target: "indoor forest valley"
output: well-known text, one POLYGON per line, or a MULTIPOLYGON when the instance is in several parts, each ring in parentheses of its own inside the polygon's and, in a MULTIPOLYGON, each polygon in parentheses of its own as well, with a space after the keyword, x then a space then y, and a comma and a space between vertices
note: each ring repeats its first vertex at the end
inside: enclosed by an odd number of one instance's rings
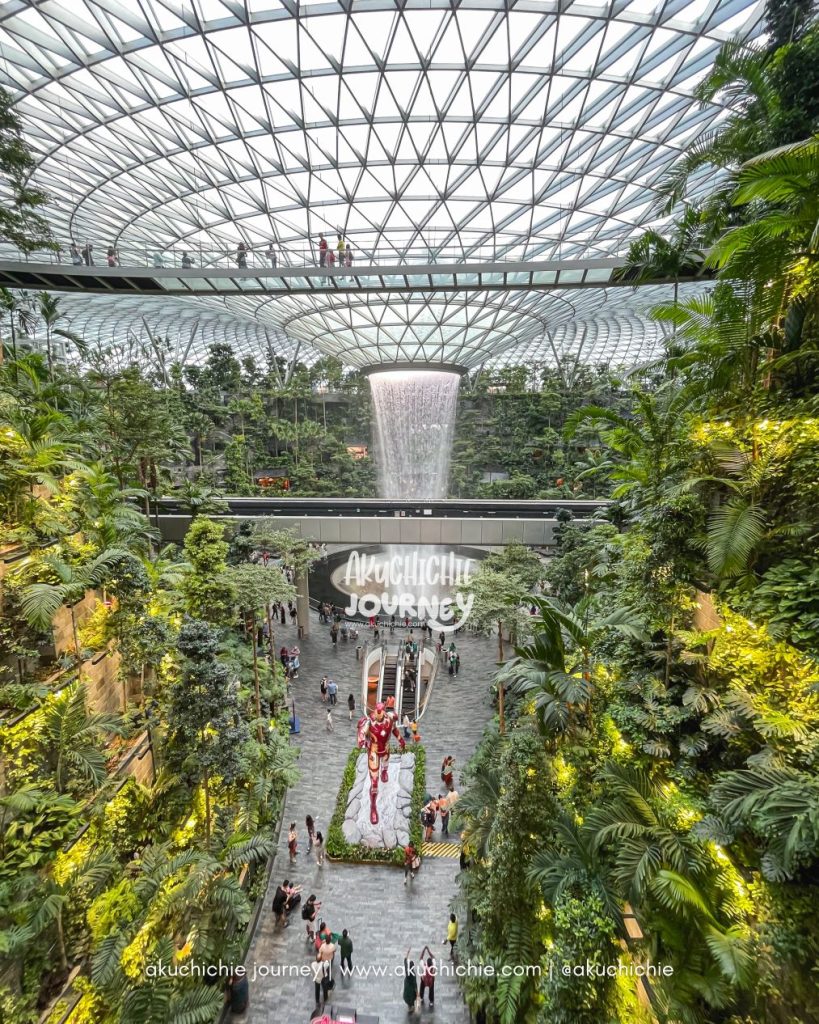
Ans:
POLYGON ((819 1024, 819 11, 814 0, 56 0, 0 0, 0 1024, 819 1024))

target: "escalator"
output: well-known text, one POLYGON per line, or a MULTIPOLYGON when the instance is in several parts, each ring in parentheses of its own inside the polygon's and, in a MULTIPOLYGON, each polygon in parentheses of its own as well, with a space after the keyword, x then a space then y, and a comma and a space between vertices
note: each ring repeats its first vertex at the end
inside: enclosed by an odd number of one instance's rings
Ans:
POLYGON ((411 662, 408 657, 404 663, 403 683, 402 684, 401 715, 407 714, 411 721, 415 721, 417 717, 418 683, 418 675, 419 661, 411 662))
POLYGON ((397 694, 397 685, 398 661, 395 655, 387 655, 384 664, 381 681, 380 694, 379 700, 386 703, 391 696, 395 702, 397 694))

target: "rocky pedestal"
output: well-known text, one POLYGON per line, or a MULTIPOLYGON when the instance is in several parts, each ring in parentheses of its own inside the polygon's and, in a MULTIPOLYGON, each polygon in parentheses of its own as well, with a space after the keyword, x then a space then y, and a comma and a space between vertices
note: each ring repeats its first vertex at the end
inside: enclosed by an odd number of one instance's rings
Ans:
POLYGON ((350 791, 342 831, 347 842, 370 848, 392 849, 398 845, 403 846, 409 844, 409 819, 411 811, 411 798, 414 781, 415 753, 391 754, 389 762, 387 783, 380 781, 376 805, 379 817, 379 824, 373 825, 370 820, 369 774, 367 768, 367 754, 363 750, 358 758, 355 781, 350 791))

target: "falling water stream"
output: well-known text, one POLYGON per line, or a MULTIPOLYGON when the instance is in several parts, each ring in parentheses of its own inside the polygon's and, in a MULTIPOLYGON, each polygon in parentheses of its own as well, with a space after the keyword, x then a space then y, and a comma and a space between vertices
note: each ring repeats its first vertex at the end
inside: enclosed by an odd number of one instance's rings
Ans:
POLYGON ((446 497, 459 383, 459 374, 439 371, 388 371, 371 374, 370 380, 375 414, 378 448, 379 495, 389 499, 438 499, 446 497))
MULTIPOLYGON (((419 370, 415 371, 387 371, 374 373, 369 377, 375 414, 379 486, 380 496, 389 499, 441 499, 447 496, 449 471, 459 384, 459 374, 444 371, 419 370)), ((447 585, 431 587, 416 580, 406 580, 406 589, 418 597, 448 593, 451 588, 447 585)), ((416 549, 419 562, 443 553, 434 545, 419 545, 416 549)), ((406 557, 407 546, 394 545, 387 548, 386 557, 406 557)))

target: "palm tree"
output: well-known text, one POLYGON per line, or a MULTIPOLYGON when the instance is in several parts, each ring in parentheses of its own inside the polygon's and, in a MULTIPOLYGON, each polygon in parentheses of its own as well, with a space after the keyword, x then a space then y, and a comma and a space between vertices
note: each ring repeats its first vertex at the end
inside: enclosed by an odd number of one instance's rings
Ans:
POLYGON ((119 866, 116 858, 110 850, 103 849, 79 861, 72 861, 68 872, 58 878, 52 870, 44 881, 41 900, 30 926, 35 935, 41 934, 53 924, 56 930, 57 950, 62 971, 68 972, 69 964, 63 917, 66 906, 76 901, 80 893, 92 897, 104 891, 119 866))
POLYGON ((702 244, 704 225, 701 211, 695 207, 687 206, 681 218, 672 223, 669 238, 655 230, 648 230, 630 245, 624 266, 618 274, 619 279, 637 284, 660 279, 673 281, 673 303, 677 304, 681 277, 690 277, 702 271, 705 260, 702 244))
POLYGON ((458 799, 455 812, 458 821, 462 823, 463 845, 473 851, 480 858, 485 857, 493 827, 496 819, 498 803, 502 792, 503 780, 500 768, 501 754, 503 747, 503 737, 499 734, 484 741, 485 754, 480 769, 470 774, 469 783, 465 793, 458 799))
POLYGON ((61 413, 39 404, 10 400, 3 410, 4 427, 0 435, 0 507, 6 519, 14 522, 31 522, 35 517, 36 507, 35 489, 39 487, 52 492, 56 491, 63 474, 82 467, 79 458, 81 443, 68 418, 61 413))
POLYGON ((193 957, 204 962, 215 962, 225 952, 227 937, 250 918, 250 903, 236 876, 241 866, 261 862, 273 852, 276 842, 269 836, 236 834, 218 857, 192 847, 177 853, 171 843, 148 847, 142 853, 133 882, 134 905, 137 909, 100 943, 92 958, 92 981, 118 1011, 117 1019, 124 1024, 197 1024, 212 1020, 223 997, 201 983, 180 986, 177 979, 150 979, 143 973, 138 978, 123 968, 122 953, 141 934, 149 945, 144 949, 145 962, 171 962, 176 952, 174 938, 188 935, 193 957))
POLYGON ((599 895, 608 912, 621 930, 623 926, 622 901, 611 885, 600 852, 587 831, 580 826, 571 815, 562 811, 553 824, 555 838, 552 842, 535 853, 527 871, 529 879, 540 887, 545 902, 554 906, 564 894, 580 887, 585 893, 591 890, 599 895))
MULTIPOLYGON (((715 128, 702 134, 660 182, 658 190, 663 200, 662 210, 667 213, 685 196, 691 177, 705 168, 733 169, 744 160, 770 147, 779 108, 779 97, 771 75, 772 66, 769 53, 761 47, 746 42, 733 40, 725 43, 716 57, 709 74, 697 87, 696 96, 703 104, 718 100, 730 113, 715 128)), ((709 204, 713 209, 724 195, 724 188, 720 188, 709 204)))
POLYGON ((71 618, 75 657, 80 659, 80 649, 74 605, 84 597, 87 591, 99 588, 104 585, 114 564, 129 556, 128 552, 122 549, 113 548, 103 552, 85 564, 77 565, 54 553, 47 554, 35 562, 30 557, 21 569, 24 573, 30 566, 38 570, 42 567, 52 577, 52 581, 28 583, 20 588, 21 609, 24 617, 34 627, 47 629, 51 626, 54 615, 62 605, 67 604, 71 618))
POLYGON ((573 607, 568 607, 551 598, 533 598, 532 602, 538 609, 541 621, 535 620, 535 633, 550 634, 554 645, 567 640, 574 653, 579 654, 582 676, 590 681, 592 668, 591 659, 592 650, 599 639, 611 630, 635 640, 642 641, 646 639, 642 616, 632 608, 624 606, 603 614, 599 612, 597 599, 590 595, 583 598, 573 607))
POLYGON ((767 848, 762 857, 763 875, 775 881, 791 879, 800 867, 815 862, 819 848, 819 783, 814 775, 788 767, 767 767, 729 772, 718 781, 711 793, 714 804, 730 826, 748 828, 763 837, 767 848))
POLYGON ((651 886, 660 871, 672 872, 678 877, 689 878, 702 874, 705 866, 704 850, 669 822, 667 815, 656 809, 663 806, 663 794, 641 769, 610 764, 600 776, 606 801, 590 809, 583 827, 596 850, 611 844, 613 858, 612 877, 621 894, 636 907, 641 906, 650 893, 651 886))
POLYGON ((158 537, 157 531, 151 527, 147 517, 133 504, 147 493, 139 488, 121 488, 115 476, 99 461, 84 466, 72 475, 70 482, 70 491, 74 506, 79 515, 78 527, 88 541, 100 552, 112 546, 144 553, 150 543, 158 537))
POLYGON ((745 937, 740 927, 722 921, 717 907, 728 903, 720 886, 719 871, 708 855, 704 844, 676 822, 663 790, 640 769, 611 764, 600 775, 606 801, 594 806, 586 816, 583 827, 593 850, 608 849, 612 860, 611 879, 618 893, 632 904, 636 913, 652 917, 658 933, 684 954, 691 941, 691 930, 695 929, 712 962, 701 965, 702 981, 713 966, 730 985, 745 985, 750 974, 752 962, 745 937))
POLYGON ((749 282, 753 288, 755 302, 770 312, 774 327, 781 333, 795 294, 803 299, 798 307, 801 323, 792 325, 790 348, 797 348, 811 303, 809 297, 817 292, 814 278, 819 252, 819 139, 818 135, 810 139, 761 154, 743 164, 736 176, 731 202, 746 213, 745 222, 726 231, 714 246, 708 257, 709 265, 720 268, 725 277, 749 282))
POLYGON ((190 514, 193 519, 199 515, 226 515, 230 509, 220 490, 195 482, 186 481, 177 491, 175 495, 183 506, 190 514))
POLYGON ((55 336, 68 340, 75 344, 81 353, 85 353, 87 350, 82 340, 76 333, 57 327, 58 323, 66 318, 66 314, 61 311, 58 298, 46 292, 41 292, 38 297, 38 312, 45 328, 46 338, 47 361, 49 378, 53 380, 54 370, 52 343, 55 336))
POLYGON ((591 693, 591 686, 582 673, 570 671, 567 665, 567 653, 564 647, 560 627, 549 628, 540 623, 530 643, 516 648, 517 655, 504 669, 498 678, 499 685, 506 686, 514 693, 533 703, 534 711, 542 730, 552 738, 577 724, 575 709, 586 709, 591 693))
POLYGON ((629 497, 635 508, 656 504, 681 465, 681 457, 685 444, 685 426, 691 398, 673 382, 668 382, 653 393, 634 388, 634 409, 631 417, 625 417, 611 409, 598 406, 584 406, 567 419, 564 429, 567 438, 573 437, 582 423, 588 423, 597 428, 604 443, 618 458, 603 467, 609 470, 611 479, 619 482, 611 496, 616 499, 629 497))
POLYGON ((542 729, 550 736, 578 727, 577 711, 588 712, 592 689, 592 650, 598 639, 611 629, 634 639, 645 640, 641 617, 630 608, 618 608, 604 615, 598 614, 595 598, 587 595, 571 609, 552 598, 531 598, 540 615, 533 620, 534 635, 531 642, 516 648, 517 657, 506 667, 501 675, 503 682, 509 682, 512 690, 533 701, 536 714, 542 729))
POLYGON ((68 789, 72 776, 78 776, 95 789, 100 787, 106 779, 107 758, 102 745, 110 735, 122 735, 125 731, 122 718, 119 714, 87 713, 87 691, 84 683, 76 682, 44 700, 35 718, 35 741, 40 756, 52 776, 57 794, 64 794, 68 789))

